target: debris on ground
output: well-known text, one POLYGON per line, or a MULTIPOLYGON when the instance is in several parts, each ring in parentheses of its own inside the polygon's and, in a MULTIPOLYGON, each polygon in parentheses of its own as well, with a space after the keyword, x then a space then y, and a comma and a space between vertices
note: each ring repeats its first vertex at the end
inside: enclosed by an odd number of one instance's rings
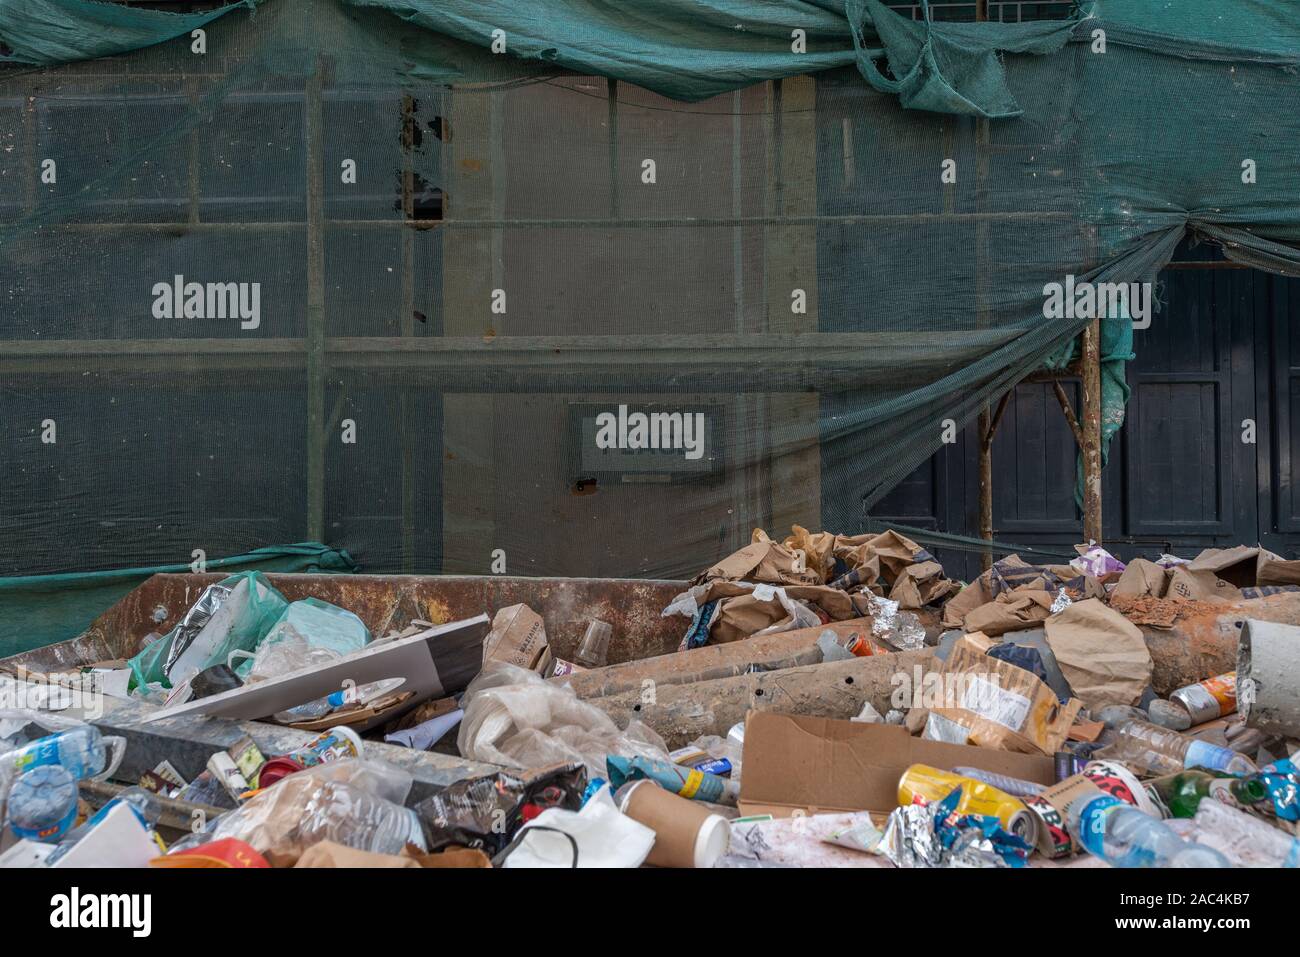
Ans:
POLYGON ((142 623, 129 658, 86 661, 69 673, 33 669, 28 658, 0 663, 0 867, 781 867, 1300 866, 1300 607, 1285 594, 1300 590, 1300 563, 1248 546, 1125 562, 1091 542, 1068 564, 1033 564, 1011 554, 965 585, 948 578, 934 555, 896 531, 850 536, 795 528, 779 542, 761 530, 652 611, 681 629, 677 652, 629 661, 609 610, 508 603, 468 620, 430 621, 421 607, 377 620, 311 595, 291 601, 259 571, 206 581, 166 631, 142 623), (257 718, 196 764, 113 733, 111 716, 70 704, 86 694, 145 711, 139 727, 257 718), (416 780, 426 763, 445 776, 439 785, 416 780))

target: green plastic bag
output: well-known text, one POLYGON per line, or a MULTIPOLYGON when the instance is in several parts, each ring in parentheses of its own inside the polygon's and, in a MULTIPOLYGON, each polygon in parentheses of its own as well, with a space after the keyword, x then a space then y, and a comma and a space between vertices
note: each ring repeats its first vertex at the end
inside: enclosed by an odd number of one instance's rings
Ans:
POLYGON ((256 657, 245 655, 244 660, 233 666, 237 675, 245 679, 256 667, 259 673, 270 671, 276 673, 294 670, 299 667, 347 655, 360 650, 372 639, 366 626, 354 613, 314 597, 308 597, 290 604, 256 649, 256 657))
POLYGON ((237 650, 253 651, 290 605, 259 571, 245 571, 234 574, 207 588, 178 625, 167 635, 149 645, 127 663, 133 672, 133 687, 142 687, 156 683, 168 688, 173 686, 172 676, 183 672, 188 676, 219 663, 225 663, 231 652, 237 650))

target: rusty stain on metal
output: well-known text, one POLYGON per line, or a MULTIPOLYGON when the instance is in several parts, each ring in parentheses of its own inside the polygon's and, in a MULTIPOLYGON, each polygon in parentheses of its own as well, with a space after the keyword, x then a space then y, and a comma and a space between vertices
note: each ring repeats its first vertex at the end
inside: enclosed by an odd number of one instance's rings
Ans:
MULTIPOLYGON (((418 618, 438 623, 466 618, 523 602, 543 616, 554 655, 571 658, 589 622, 596 617, 613 626, 608 661, 615 663, 674 652, 687 623, 684 618, 662 618, 662 609, 687 586, 685 582, 648 580, 531 578, 502 576, 394 576, 269 574, 265 577, 291 602, 311 596, 354 612, 377 638, 418 618)), ((100 615, 81 636, 5 660, 38 670, 69 669, 97 660, 133 657, 151 633, 166 634, 175 626, 207 586, 226 576, 211 574, 155 574, 100 615)))

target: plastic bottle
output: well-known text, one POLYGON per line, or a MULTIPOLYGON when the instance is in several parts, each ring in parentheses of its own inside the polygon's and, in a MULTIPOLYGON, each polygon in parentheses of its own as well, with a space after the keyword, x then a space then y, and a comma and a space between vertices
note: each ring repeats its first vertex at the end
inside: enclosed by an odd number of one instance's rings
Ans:
POLYGON ((115 772, 122 759, 125 748, 125 739, 120 737, 103 737, 98 728, 91 725, 82 725, 37 739, 0 757, 0 773, 22 773, 41 766, 60 764, 76 780, 99 777, 106 778, 115 772))
POLYGON ((76 781, 70 772, 56 764, 47 764, 27 771, 19 775, 9 792, 7 802, 7 824, 19 838, 48 843, 58 841, 74 824, 78 809, 78 791, 76 781))
POLYGON ((589 625, 574 656, 574 662, 588 668, 600 668, 607 664, 608 646, 612 631, 611 625, 603 621, 593 620, 589 625))
POLYGON ((1267 799, 1268 791, 1262 779, 1258 777, 1237 778, 1233 777, 1221 777, 1206 771, 1194 769, 1156 778, 1146 783, 1146 787, 1151 796, 1169 817, 1182 818, 1193 817, 1204 799, 1209 798, 1235 807, 1249 807, 1267 799))
MULTIPOLYGON (((239 807, 210 821, 207 831, 182 838, 169 849, 174 852, 224 838, 236 838, 252 845, 260 853, 294 860, 309 847, 326 839, 358 849, 385 854, 399 854, 408 842, 424 850, 427 846, 416 811, 373 794, 365 787, 307 772, 296 774, 254 796, 239 807)), ((337 769, 344 761, 327 767, 337 769)))
POLYGON ((1184 769, 1199 767, 1236 774, 1251 774, 1258 770, 1246 756, 1195 738, 1191 738, 1144 721, 1130 720, 1117 727, 1115 742, 1097 756, 1122 762, 1143 775, 1159 775, 1172 774, 1184 769))
POLYGON ((976 768, 966 767, 954 767, 954 773, 988 784, 1010 795, 1021 798, 1034 796, 1046 789, 1045 785, 1016 778, 976 768))
POLYGON ((1267 823, 1218 801, 1203 801, 1193 819, 1174 822, 1180 834, 1220 851, 1235 865, 1241 867, 1300 867, 1300 841, 1267 823))
POLYGON ((1217 851, 1204 845, 1186 842, 1164 822, 1108 795, 1102 795, 1075 801, 1068 807, 1069 829, 1083 848, 1115 867, 1128 868, 1178 867, 1231 867, 1230 863, 1217 851))

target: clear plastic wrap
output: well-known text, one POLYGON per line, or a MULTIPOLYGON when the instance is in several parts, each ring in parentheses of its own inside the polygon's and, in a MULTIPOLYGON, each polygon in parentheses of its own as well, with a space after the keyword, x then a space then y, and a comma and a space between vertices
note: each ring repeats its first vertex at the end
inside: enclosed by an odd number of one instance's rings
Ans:
POLYGON ((462 704, 465 712, 458 734, 458 748, 464 757, 514 768, 533 768, 556 763, 581 762, 592 777, 604 777, 606 755, 613 754, 669 760, 665 742, 655 731, 640 721, 633 721, 622 731, 606 713, 579 699, 570 686, 549 683, 533 672, 502 662, 490 660, 466 691, 462 704))

